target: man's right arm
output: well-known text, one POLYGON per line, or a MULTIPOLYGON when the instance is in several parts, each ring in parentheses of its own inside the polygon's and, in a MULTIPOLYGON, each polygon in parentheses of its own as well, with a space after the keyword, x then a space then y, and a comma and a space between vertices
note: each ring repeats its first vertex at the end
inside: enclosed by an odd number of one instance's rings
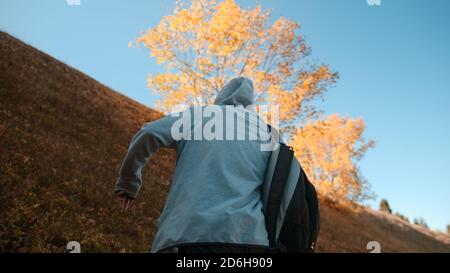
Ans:
POLYGON ((114 193, 123 192, 130 198, 135 199, 141 187, 142 183, 141 171, 143 167, 148 161, 151 155, 157 151, 161 147, 176 147, 176 142, 171 135, 171 129, 172 125, 178 118, 169 116, 144 124, 142 127, 133 137, 129 145, 128 150, 121 167, 119 171, 119 175, 114 188, 114 193))

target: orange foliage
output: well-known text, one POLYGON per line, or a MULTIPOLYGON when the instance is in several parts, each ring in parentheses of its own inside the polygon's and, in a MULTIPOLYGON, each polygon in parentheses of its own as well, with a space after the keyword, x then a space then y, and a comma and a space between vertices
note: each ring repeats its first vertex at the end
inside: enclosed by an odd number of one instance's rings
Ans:
POLYGON ((305 171, 309 177, 319 188, 321 193, 336 201, 350 200, 357 201, 371 197, 368 185, 361 175, 355 163, 362 157, 368 148, 374 145, 373 141, 365 142, 362 137, 365 126, 363 120, 359 119, 348 119, 340 117, 336 115, 330 115, 326 119, 313 122, 306 125, 296 131, 293 135, 291 145, 293 146, 297 156, 301 162, 305 171))

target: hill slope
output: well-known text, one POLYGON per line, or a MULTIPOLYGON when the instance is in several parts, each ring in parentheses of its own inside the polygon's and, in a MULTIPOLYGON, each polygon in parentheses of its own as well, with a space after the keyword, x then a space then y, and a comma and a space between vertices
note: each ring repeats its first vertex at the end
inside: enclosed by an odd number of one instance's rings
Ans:
MULTIPOLYGON (((105 251, 128 251, 139 252, 148 251, 156 229, 155 222, 164 203, 174 167, 174 152, 163 149, 151 159, 150 163, 143 171, 144 187, 131 213, 121 214, 118 210, 118 204, 111 191, 122 159, 131 138, 143 123, 159 118, 160 114, 116 92, 78 71, 27 45, 5 33, 0 33, 0 252, 63 252, 68 241, 75 240, 81 242, 82 251, 100 252, 105 251)), ((358 212, 343 207, 333 207, 322 201, 322 229, 318 244, 318 252, 367 252, 366 243, 375 239, 381 243, 382 251, 393 252, 413 251, 438 252, 450 252, 450 240, 447 235, 431 232, 408 224, 394 217, 363 209, 358 212)))

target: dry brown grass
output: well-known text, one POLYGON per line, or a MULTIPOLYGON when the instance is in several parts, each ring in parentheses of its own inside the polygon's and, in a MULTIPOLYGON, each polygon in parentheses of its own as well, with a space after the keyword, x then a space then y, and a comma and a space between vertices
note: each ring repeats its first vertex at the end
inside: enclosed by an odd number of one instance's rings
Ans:
POLYGON ((354 206, 351 208, 337 204, 332 205, 328 202, 321 200, 321 231, 318 243, 318 252, 370 252, 366 248, 368 241, 378 241, 381 245, 381 252, 450 252, 450 237, 446 234, 429 230, 419 226, 410 224, 403 220, 395 216, 384 212, 374 211, 369 208, 360 206, 354 206))
MULTIPOLYGON (((174 151, 163 150, 153 157, 143 173, 144 187, 131 212, 127 214, 119 213, 112 189, 120 165, 131 137, 143 123, 159 118, 160 114, 114 91, 82 73, 21 42, 5 33, 0 32, 0 246, 0 252, 63 252, 68 241, 80 240, 83 252, 144 252, 149 250, 155 231, 155 222, 163 205, 174 167, 174 151)), ((321 201, 322 229, 318 244, 318 252, 366 252, 367 241, 379 240, 383 251, 394 252, 450 252, 450 240, 447 234, 431 232, 409 224, 391 216, 361 208, 357 210, 321 201)))

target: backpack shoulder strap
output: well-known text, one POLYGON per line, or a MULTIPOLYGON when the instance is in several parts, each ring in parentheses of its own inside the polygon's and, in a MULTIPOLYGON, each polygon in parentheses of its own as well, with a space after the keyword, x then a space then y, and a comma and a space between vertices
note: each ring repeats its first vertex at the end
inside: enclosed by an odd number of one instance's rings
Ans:
MULTIPOLYGON (((277 243, 276 237, 277 231, 277 221, 280 210, 281 205, 286 184, 290 170, 291 164, 293 157, 293 152, 292 148, 280 142, 279 151, 271 183, 267 202, 266 211, 266 228, 268 232, 270 248, 276 247, 277 243)), ((271 129, 269 125, 269 130, 271 129)))

